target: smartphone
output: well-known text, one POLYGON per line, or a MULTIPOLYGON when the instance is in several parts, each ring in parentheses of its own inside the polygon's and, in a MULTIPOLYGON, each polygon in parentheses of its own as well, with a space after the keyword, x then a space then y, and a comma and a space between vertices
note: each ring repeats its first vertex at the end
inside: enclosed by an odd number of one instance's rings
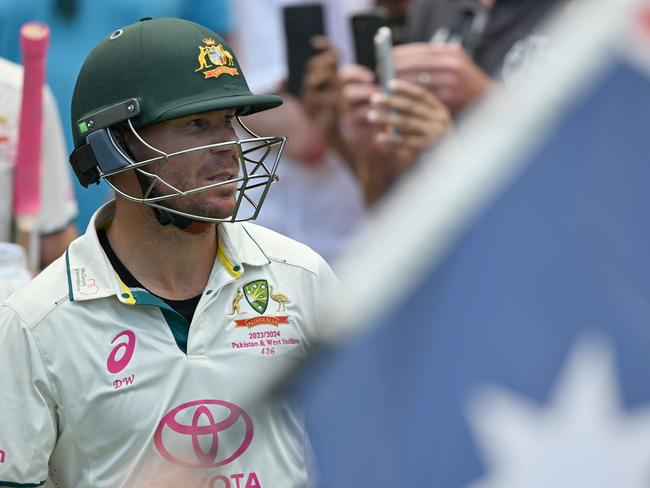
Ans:
POLYGON ((357 13, 351 17, 351 26, 352 30, 356 63, 365 66, 374 72, 376 69, 376 60, 374 42, 374 36, 381 27, 389 25, 389 16, 388 11, 384 8, 379 7, 357 13))
POLYGON ((461 45, 467 52, 471 54, 481 41, 489 16, 489 11, 476 0, 457 0, 450 6, 447 24, 436 31, 431 39, 431 43, 435 44, 446 43, 455 43, 461 45))
POLYGON ((287 6, 283 8, 283 13, 286 47, 288 74, 288 91, 296 96, 300 94, 307 65, 311 57, 319 52, 311 46, 311 37, 318 35, 325 35, 323 7, 320 3, 287 6))
POLYGON ((389 27, 383 26, 385 27, 380 27, 374 37, 375 54, 377 63, 377 68, 376 70, 379 84, 382 86, 385 92, 390 93, 390 89, 388 87, 388 82, 395 77, 395 70, 392 58, 392 32, 389 27))

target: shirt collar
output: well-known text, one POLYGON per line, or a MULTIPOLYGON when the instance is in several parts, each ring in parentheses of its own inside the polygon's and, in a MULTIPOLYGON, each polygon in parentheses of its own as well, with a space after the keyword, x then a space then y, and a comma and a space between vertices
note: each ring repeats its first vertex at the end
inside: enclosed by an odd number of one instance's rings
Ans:
POLYGON ((245 225, 240 223, 220 223, 218 227, 219 244, 217 257, 221 263, 226 269, 230 275, 238 278, 244 271, 244 265, 259 266, 267 265, 271 262, 262 248, 253 237, 245 225))
MULTIPOLYGON (((135 298, 143 295, 127 287, 113 269, 98 239, 97 230, 107 227, 113 219, 115 208, 114 199, 100 207, 92 217, 85 233, 80 237, 71 243, 66 253, 66 263, 69 295, 70 301, 82 301, 115 296, 124 304, 133 304, 141 302, 135 298)), ((245 226, 240 223, 220 223, 218 227, 218 244, 217 259, 232 278, 239 278, 245 271, 245 266, 261 266, 269 264, 270 260, 245 226)))
POLYGON ((65 255, 67 271, 69 296, 71 301, 82 301, 116 295, 126 303, 133 300, 132 296, 115 272, 102 248, 97 235, 97 228, 107 227, 114 216, 114 202, 111 201, 99 208, 92 217, 84 234, 70 244, 65 255), (128 294, 129 298, 121 296, 128 294))

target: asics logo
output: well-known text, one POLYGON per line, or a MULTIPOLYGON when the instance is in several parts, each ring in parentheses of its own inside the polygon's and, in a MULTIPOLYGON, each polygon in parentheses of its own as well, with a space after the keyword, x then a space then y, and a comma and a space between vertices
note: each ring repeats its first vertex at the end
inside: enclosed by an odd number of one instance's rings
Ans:
POLYGON ((113 374, 117 374, 125 369, 129 363, 133 355, 136 344, 136 337, 134 332, 129 330, 124 330, 116 335, 111 342, 111 344, 115 344, 117 340, 123 338, 113 349, 109 355, 106 365, 109 372, 113 374))

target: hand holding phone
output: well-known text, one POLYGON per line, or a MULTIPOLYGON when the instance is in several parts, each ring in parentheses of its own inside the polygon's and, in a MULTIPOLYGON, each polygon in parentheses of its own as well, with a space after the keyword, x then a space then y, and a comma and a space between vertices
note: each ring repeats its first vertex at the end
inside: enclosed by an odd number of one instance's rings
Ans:
POLYGON ((389 15, 385 8, 374 8, 356 14, 351 17, 351 24, 354 42, 355 58, 357 64, 367 67, 374 72, 376 69, 376 59, 374 43, 374 36, 381 27, 388 26, 389 22, 389 15))
POLYGON ((288 91, 292 94, 298 96, 301 91, 306 68, 310 58, 319 52, 312 44, 311 40, 314 36, 325 35, 323 15, 323 6, 319 3, 314 4, 296 5, 284 7, 283 13, 288 70, 288 91))

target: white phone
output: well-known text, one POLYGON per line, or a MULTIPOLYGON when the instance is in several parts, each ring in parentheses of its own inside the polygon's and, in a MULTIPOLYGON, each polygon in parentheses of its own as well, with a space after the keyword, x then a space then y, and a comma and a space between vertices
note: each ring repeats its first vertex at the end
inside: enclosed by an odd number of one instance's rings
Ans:
POLYGON ((383 88, 386 93, 390 93, 390 90, 387 83, 395 77, 395 70, 392 58, 391 49, 392 51, 392 33, 389 27, 384 26, 379 28, 374 38, 377 72, 378 79, 379 83, 383 88))

